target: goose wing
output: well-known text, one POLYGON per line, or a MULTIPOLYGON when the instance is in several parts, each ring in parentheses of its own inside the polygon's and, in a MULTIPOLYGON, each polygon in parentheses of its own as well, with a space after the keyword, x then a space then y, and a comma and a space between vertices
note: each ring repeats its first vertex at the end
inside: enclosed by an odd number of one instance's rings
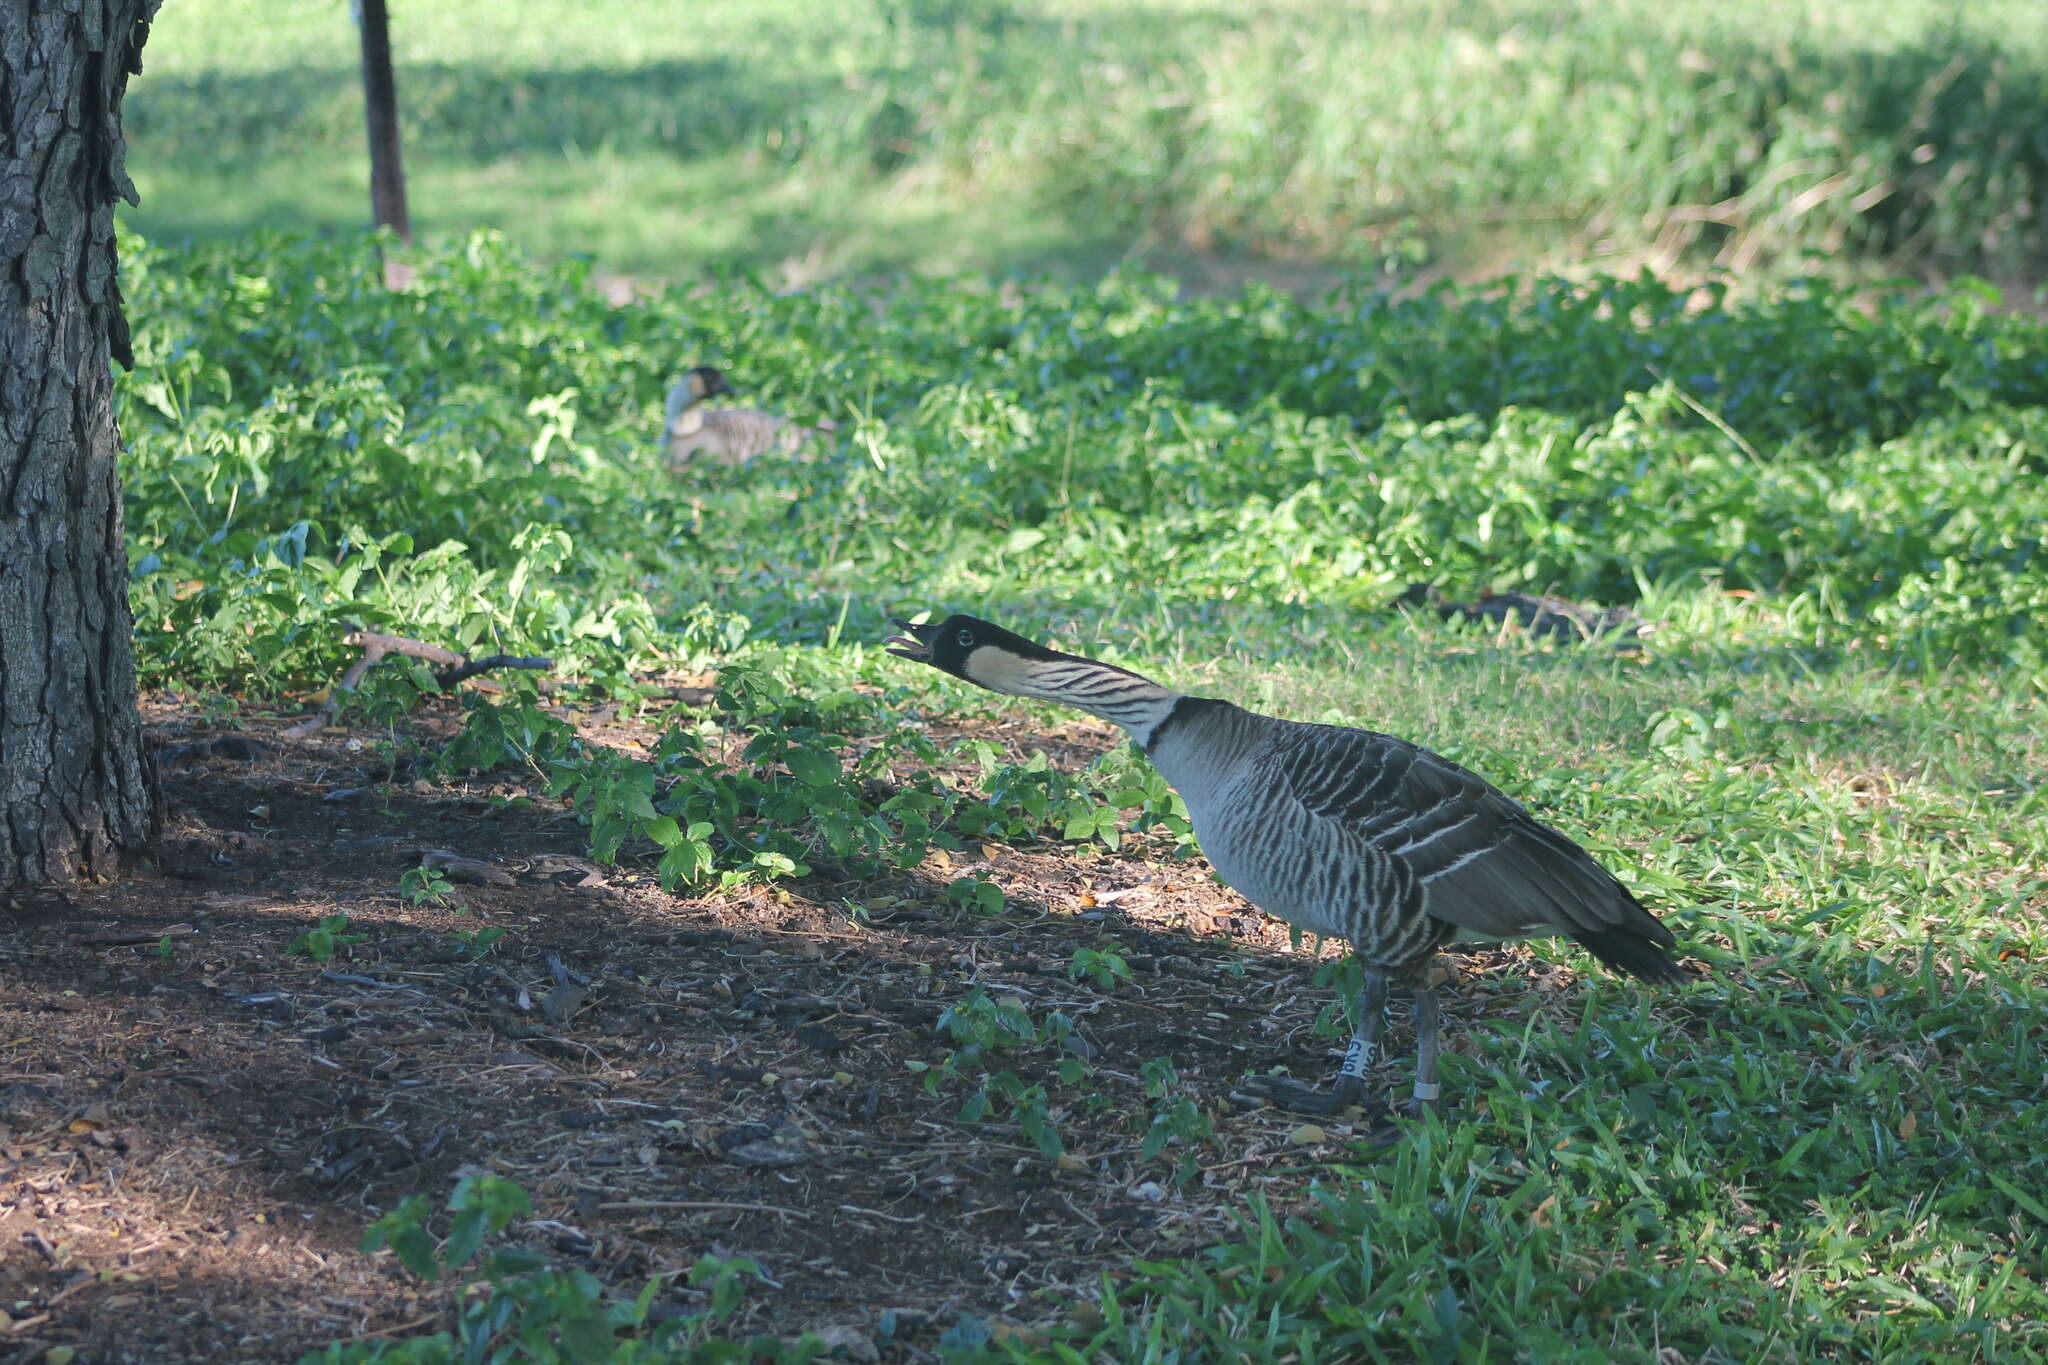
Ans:
POLYGON ((1605 959, 1596 940, 1645 938, 1662 947, 1675 946, 1672 934, 1578 844, 1536 819, 1517 802, 1466 768, 1417 745, 1385 734, 1345 727, 1289 724, 1273 737, 1266 756, 1267 778, 1335 843, 1358 838, 1405 864, 1425 889, 1427 913, 1477 934, 1502 938, 1561 933, 1578 939, 1605 959))
POLYGON ((750 458, 773 451, 790 452, 797 448, 808 434, 804 429, 782 418, 763 411, 747 409, 719 409, 705 413, 706 428, 715 429, 727 454, 736 458, 750 458))

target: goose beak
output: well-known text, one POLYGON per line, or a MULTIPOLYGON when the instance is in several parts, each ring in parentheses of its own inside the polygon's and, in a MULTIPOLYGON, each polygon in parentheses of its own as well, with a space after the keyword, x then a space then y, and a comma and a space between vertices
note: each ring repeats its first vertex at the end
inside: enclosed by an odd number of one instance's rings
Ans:
POLYGON ((936 621, 915 626, 900 618, 891 618, 891 624, 904 633, 890 636, 883 644, 887 653, 920 662, 930 662, 932 657, 931 638, 939 628, 936 621))

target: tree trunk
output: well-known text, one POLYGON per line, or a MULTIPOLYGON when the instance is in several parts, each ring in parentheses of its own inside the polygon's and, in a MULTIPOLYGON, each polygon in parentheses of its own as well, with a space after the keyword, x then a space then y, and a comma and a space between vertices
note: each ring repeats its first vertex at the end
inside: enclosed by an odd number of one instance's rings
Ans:
POLYGON ((155 832, 156 802, 138 717, 109 354, 133 365, 116 274, 113 201, 136 196, 123 168, 120 102, 160 0, 5 0, 0 5, 0 383, 0 895, 23 887, 111 875, 144 851, 155 832))
POLYGON ((401 151, 401 142, 386 0, 359 0, 357 15, 360 32, 368 140, 370 153, 373 218, 376 226, 392 228, 403 241, 411 242, 401 151))

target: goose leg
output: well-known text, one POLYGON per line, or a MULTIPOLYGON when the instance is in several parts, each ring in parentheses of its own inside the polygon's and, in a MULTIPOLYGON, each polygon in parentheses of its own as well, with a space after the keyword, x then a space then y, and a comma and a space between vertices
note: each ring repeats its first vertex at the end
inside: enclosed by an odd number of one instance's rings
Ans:
POLYGON ((1333 1087, 1325 1090, 1283 1076, 1271 1074, 1247 1078, 1232 1092, 1231 1099, 1247 1104, 1264 1105, 1308 1114, 1333 1115, 1353 1106, 1365 1104, 1364 1078, 1376 1059, 1388 990, 1388 978, 1368 966, 1363 973, 1363 984, 1357 998, 1358 1024, 1333 1087))
POLYGON ((1414 997, 1417 1040, 1417 1067, 1412 1099, 1408 1107, 1409 1115, 1416 1117, 1439 1109, 1440 1088, 1437 1073, 1440 1044, 1440 1006, 1435 987, 1419 983, 1415 988, 1414 997))

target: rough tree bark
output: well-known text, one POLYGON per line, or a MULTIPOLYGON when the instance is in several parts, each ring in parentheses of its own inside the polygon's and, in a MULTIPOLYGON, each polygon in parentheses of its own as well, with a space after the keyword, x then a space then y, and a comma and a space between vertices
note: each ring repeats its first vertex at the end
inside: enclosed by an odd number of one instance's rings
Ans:
POLYGON ((411 242, 403 169, 395 83, 390 44, 386 0, 358 0, 356 15, 360 32, 371 176, 373 218, 376 226, 392 228, 403 241, 411 242))
POLYGON ((109 355, 133 365, 116 274, 113 201, 136 196, 125 170, 119 105, 160 0, 0 0, 0 374, 0 895, 24 887, 111 875, 145 850, 155 832, 156 802, 138 717, 109 355))

